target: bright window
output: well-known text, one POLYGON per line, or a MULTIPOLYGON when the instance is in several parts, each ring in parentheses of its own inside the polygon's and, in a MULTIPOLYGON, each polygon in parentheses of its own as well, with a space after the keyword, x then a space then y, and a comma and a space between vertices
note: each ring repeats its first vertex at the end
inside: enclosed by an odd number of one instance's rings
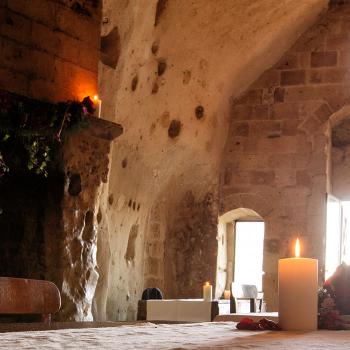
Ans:
POLYGON ((325 279, 329 278, 335 271, 338 265, 342 263, 350 264, 350 201, 341 201, 330 195, 328 195, 327 204, 327 222, 326 245, 325 275, 325 279))
POLYGON ((329 278, 334 272, 337 267, 341 261, 341 228, 342 224, 341 215, 341 202, 336 198, 328 194, 327 203, 327 220, 326 243, 326 249, 325 272, 325 279, 329 278))
POLYGON ((263 260, 264 230, 264 222, 261 221, 257 222, 246 222, 236 221, 235 238, 235 253, 234 276, 234 281, 240 284, 247 284, 256 285, 259 291, 262 291, 263 260))

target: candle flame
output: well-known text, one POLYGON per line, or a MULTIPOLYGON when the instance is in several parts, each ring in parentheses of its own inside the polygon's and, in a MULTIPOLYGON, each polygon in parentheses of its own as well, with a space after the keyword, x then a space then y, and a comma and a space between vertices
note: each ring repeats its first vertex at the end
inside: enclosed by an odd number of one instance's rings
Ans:
POLYGON ((297 238, 295 246, 295 257, 300 257, 300 243, 299 238, 297 238))
POLYGON ((210 285, 208 281, 207 283, 206 281, 205 286, 209 286, 210 285))
POLYGON ((94 95, 93 98, 94 101, 98 101, 99 97, 98 99, 98 95, 94 95))

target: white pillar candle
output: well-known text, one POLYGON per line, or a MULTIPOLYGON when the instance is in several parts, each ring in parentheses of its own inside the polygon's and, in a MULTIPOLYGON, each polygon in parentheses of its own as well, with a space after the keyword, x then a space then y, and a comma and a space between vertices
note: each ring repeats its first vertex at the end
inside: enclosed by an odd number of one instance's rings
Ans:
POLYGON ((230 298, 230 294, 231 296, 230 290, 225 290, 224 293, 224 299, 229 300, 230 298))
POLYGON ((99 99, 97 95, 94 95, 93 99, 95 111, 94 116, 95 114, 95 117, 101 118, 102 101, 102 100, 99 99))
POLYGON ((317 314, 318 310, 317 299, 318 275, 318 259, 300 258, 300 253, 299 240, 297 240, 296 249, 296 257, 292 258, 280 259, 278 269, 279 308, 279 324, 283 330, 317 330, 317 314))
POLYGON ((212 301, 212 284, 211 286, 209 282, 206 282, 204 286, 203 287, 203 297, 204 301, 212 301))

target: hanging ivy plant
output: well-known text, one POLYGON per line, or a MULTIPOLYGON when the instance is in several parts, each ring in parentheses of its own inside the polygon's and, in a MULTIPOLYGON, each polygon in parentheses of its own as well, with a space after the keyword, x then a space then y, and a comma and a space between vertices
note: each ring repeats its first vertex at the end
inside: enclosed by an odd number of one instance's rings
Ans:
POLYGON ((39 175, 48 176, 48 169, 53 157, 53 150, 57 147, 61 146, 65 136, 69 132, 75 131, 87 126, 88 122, 85 116, 91 116, 94 112, 93 103, 88 96, 82 102, 72 101, 63 102, 53 105, 40 102, 4 92, 0 92, 0 177, 12 171, 28 171, 39 175))

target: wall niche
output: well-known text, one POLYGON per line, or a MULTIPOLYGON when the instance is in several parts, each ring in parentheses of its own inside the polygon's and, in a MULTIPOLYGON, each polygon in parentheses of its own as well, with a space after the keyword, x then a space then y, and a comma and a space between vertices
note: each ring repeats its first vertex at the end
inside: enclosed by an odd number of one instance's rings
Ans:
POLYGON ((0 275, 5 276, 40 279, 53 279, 53 271, 47 272, 51 264, 49 260, 53 258, 49 253, 56 249, 55 245, 59 240, 57 227, 49 225, 59 208, 63 193, 64 174, 56 170, 47 178, 21 172, 8 174, 0 179, 0 222, 1 234, 0 257, 0 275))

